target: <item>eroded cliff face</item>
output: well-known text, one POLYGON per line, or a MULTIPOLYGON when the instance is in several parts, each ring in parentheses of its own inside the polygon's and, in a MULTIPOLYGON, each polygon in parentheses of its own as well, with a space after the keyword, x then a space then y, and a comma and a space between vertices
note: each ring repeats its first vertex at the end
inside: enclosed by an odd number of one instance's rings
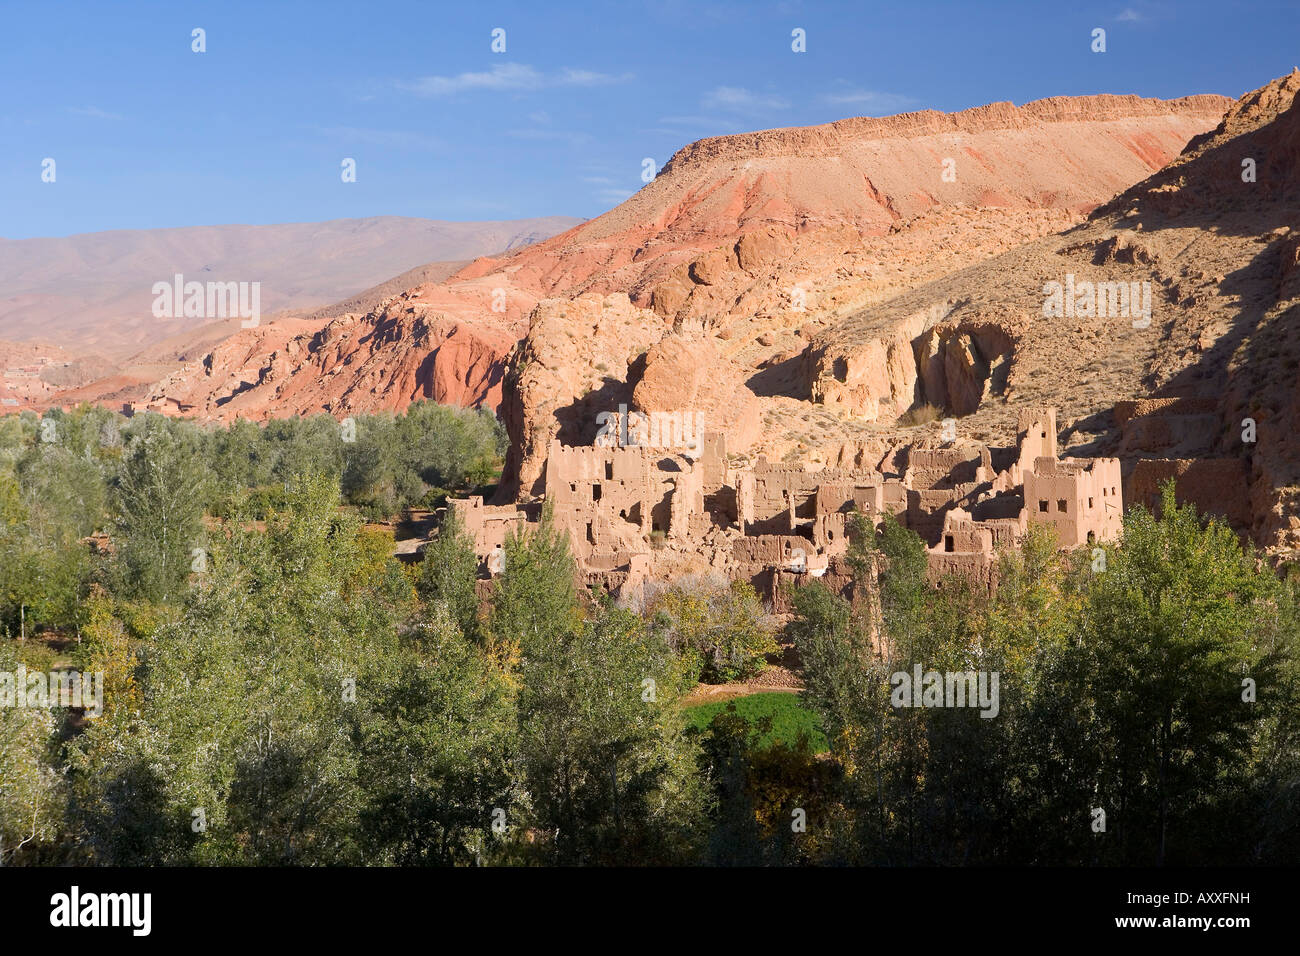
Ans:
POLYGON ((346 314, 322 324, 296 319, 240 331, 188 366, 156 384, 144 400, 147 404, 170 402, 186 407, 186 413, 223 422, 238 417, 258 419, 324 411, 337 415, 402 409, 419 398, 460 405, 500 404, 503 374, 502 357, 513 346, 521 323, 468 322, 422 302, 410 294, 393 297, 368 315, 346 314))
MULTIPOLYGON (((548 379, 596 379, 594 364, 626 350, 639 353, 675 336, 706 343, 720 374, 740 368, 757 403, 759 427, 729 433, 729 451, 821 463, 877 425, 891 427, 919 401, 964 414, 1005 389, 1019 331, 998 312, 944 322, 956 301, 926 302, 907 317, 889 317, 871 341, 839 339, 832 333, 847 319, 935 280, 1082 221, 1085 212, 1172 159, 1191 137, 1217 123, 1229 101, 1216 96, 1165 102, 1123 97, 1047 100, 1018 109, 1005 103, 950 116, 931 113, 705 140, 679 151, 652 184, 613 212, 530 251, 511 279, 598 290, 625 289, 633 306, 646 309, 635 329, 594 328, 590 337, 619 336, 558 355, 545 380, 508 372, 503 414, 514 441, 502 493, 530 495, 539 489, 546 446, 534 436, 587 435, 570 425, 576 418, 594 430, 595 413, 625 401, 642 413, 668 409, 668 390, 636 392, 640 370, 632 364, 599 375, 602 387, 580 403, 548 379), (944 177, 946 159, 954 159, 952 182, 944 177)), ((514 363, 531 365, 554 332, 552 314, 536 316, 514 363)), ((497 263, 480 262, 471 273, 490 276, 497 263)))
POLYGON ((1005 392, 1018 334, 996 315, 980 315, 964 312, 960 319, 949 319, 958 305, 950 301, 937 303, 922 311, 888 321, 877 333, 847 346, 832 337, 814 342, 804 354, 811 400, 870 422, 894 422, 916 406, 928 406, 955 416, 971 415, 986 401, 1005 392))
POLYGON ((1120 456, 1136 503, 1146 504, 1162 477, 1176 477, 1180 494, 1203 510, 1223 515, 1265 548, 1284 558, 1300 552, 1300 418, 1300 274, 1300 76, 1297 71, 1241 98, 1215 129, 1197 137, 1167 167, 1111 199, 1080 223, 841 318, 817 332, 805 353, 813 402, 884 426, 908 396, 954 418, 957 436, 1004 442, 1014 434, 1016 410, 1029 404, 1057 407, 1066 453, 1120 456), (1070 309, 1052 308, 1053 288, 1075 290, 1070 309))
POLYGON ((1158 181, 1116 202, 1116 208, 1154 209, 1172 221, 1203 218, 1207 235, 1191 282, 1178 290, 1185 306, 1196 313, 1200 327, 1194 346, 1212 373, 1198 376, 1195 393, 1217 399, 1222 421, 1220 450, 1247 461, 1252 537, 1271 551, 1292 559, 1300 550, 1300 381, 1300 137, 1300 71, 1294 71, 1242 99, 1229 111, 1221 125, 1186 153, 1158 181), (1256 423, 1256 442, 1243 441, 1249 421, 1256 423), (1255 175, 1246 177, 1247 159, 1255 175))
POLYGON ((540 302, 531 315, 528 333, 515 348, 505 376, 505 399, 499 412, 511 439, 501 491, 504 500, 541 493, 546 450, 556 437, 568 444, 592 444, 599 429, 598 415, 631 403, 631 388, 627 383, 631 366, 644 366, 644 352, 666 333, 662 322, 652 312, 634 307, 626 294, 601 295, 589 292, 574 299, 551 299, 540 302))
MULTIPOLYGON (((1227 142, 1279 111, 1287 93, 1265 90, 1219 123, 1231 101, 1216 96, 1160 101, 1128 97, 1057 98, 1017 107, 1002 103, 951 115, 931 112, 702 140, 678 152, 650 185, 604 216, 512 255, 478 260, 444 281, 424 283, 361 315, 344 315, 323 325, 245 330, 154 389, 153 398, 211 418, 399 409, 417 398, 497 407, 512 437, 499 501, 540 494, 551 441, 587 445, 599 439, 602 419, 619 410, 695 414, 727 434, 729 454, 818 467, 847 462, 886 462, 937 438, 939 416, 957 418, 964 440, 1011 440, 1019 404, 1059 405, 1076 443, 1106 445, 1109 404, 1184 382, 1190 355, 1223 350, 1231 319, 1199 309, 1216 295, 1235 253, 1203 257, 1202 210, 1181 169, 1198 156, 1240 170, 1227 142), (1151 283, 1157 313, 1175 308, 1199 319, 1166 322, 1160 335, 1095 316, 1044 320, 1041 289, 1066 274, 1151 283)), ((1284 235, 1270 264, 1271 296, 1296 287, 1300 248, 1284 235)), ((1261 175, 1275 176, 1281 148, 1260 156, 1261 175)), ((1278 465, 1268 463, 1263 483, 1286 480, 1278 465)))
MULTIPOLYGON (((364 314, 323 329, 245 330, 152 389, 153 402, 180 404, 203 416, 260 418, 322 410, 337 412, 400 407, 421 397, 502 407, 507 358, 530 327, 532 310, 544 299, 623 294, 672 329, 715 333, 724 356, 763 377, 756 391, 809 391, 782 363, 803 350, 817 325, 1064 225, 1173 157, 1191 136, 1214 125, 1227 102, 1213 96, 1169 101, 1104 96, 1045 100, 1019 107, 1000 103, 951 115, 928 112, 702 140, 679 151, 647 187, 605 215, 509 256, 479 259, 447 280, 418 286, 364 314)), ((581 378, 593 370, 573 369, 560 377, 581 378)), ((649 348, 653 334, 625 345, 649 348)), ((600 354, 623 349, 601 345, 600 354)))

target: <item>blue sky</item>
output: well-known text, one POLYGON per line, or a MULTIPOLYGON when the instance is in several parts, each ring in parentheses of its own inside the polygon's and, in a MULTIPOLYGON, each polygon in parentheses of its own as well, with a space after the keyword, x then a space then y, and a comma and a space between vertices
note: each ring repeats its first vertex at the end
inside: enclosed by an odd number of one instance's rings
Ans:
POLYGON ((0 2, 0 237, 54 236, 109 229, 323 220, 380 214, 459 220, 599 214, 640 188, 643 159, 662 165, 679 146, 705 136, 926 108, 955 110, 994 101, 1104 92, 1170 97, 1206 91, 1236 96, 1290 70, 1300 59, 1300 2, 932 3, 745 3, 627 2, 620 3, 256 2, 0 2), (342 183, 339 166, 346 156, 357 160, 357 182, 342 183), (1107 30, 1107 52, 1089 50, 1094 27, 1107 30), (207 52, 191 52, 191 30, 205 29, 207 52), (806 53, 790 50, 794 28, 806 30, 806 53), (506 53, 492 53, 492 30, 505 29, 506 53), (41 182, 42 160, 55 159, 56 182, 41 182))

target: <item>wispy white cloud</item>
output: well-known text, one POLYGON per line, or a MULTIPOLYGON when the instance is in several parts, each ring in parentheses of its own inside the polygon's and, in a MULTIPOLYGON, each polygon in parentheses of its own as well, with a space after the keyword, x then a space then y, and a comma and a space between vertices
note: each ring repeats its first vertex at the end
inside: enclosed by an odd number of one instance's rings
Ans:
POLYGON ((75 115, 104 120, 121 120, 125 117, 119 114, 110 112, 91 106, 85 107, 70 107, 68 111, 75 115))
POLYGON ((1116 20, 1120 22, 1136 22, 1144 19, 1141 13, 1132 8, 1126 8, 1116 16, 1116 20))
POLYGON ((592 137, 589 133, 539 128, 520 128, 505 131, 504 135, 517 139, 536 141, 566 142, 575 146, 585 145, 591 142, 592 137))
POLYGON ((729 111, 752 115, 774 111, 788 109, 790 105, 789 101, 783 97, 773 94, 756 93, 742 87, 720 86, 705 93, 701 101, 704 109, 729 111))
POLYGON ((346 143, 370 145, 385 148, 435 150, 446 148, 445 142, 435 137, 422 133, 412 131, 345 126, 331 126, 329 127, 315 127, 316 132, 331 139, 342 141, 346 143))
POLYGON ((605 188, 597 191, 595 195, 600 201, 612 204, 617 204, 625 201, 635 194, 634 190, 621 189, 617 188, 605 188))
POLYGON ((678 136, 723 135, 741 131, 744 127, 734 119, 714 116, 687 116, 660 116, 657 126, 644 129, 640 132, 647 134, 678 136))
POLYGON ((598 86, 629 81, 633 78, 631 74, 627 73, 615 75, 580 69, 564 68, 560 73, 557 81, 551 84, 561 86, 598 86))
POLYGON ((498 92, 529 92, 558 87, 591 87, 625 82, 633 78, 630 74, 613 75, 588 70, 565 68, 554 74, 546 74, 526 64, 509 63, 494 66, 487 71, 462 73, 451 76, 424 76, 411 81, 399 81, 396 86, 403 91, 426 97, 437 97, 477 91, 498 92))
POLYGON ((866 112, 882 114, 902 112, 917 105, 917 100, 901 94, 851 88, 845 88, 822 95, 822 100, 829 105, 847 107, 866 112))
POLYGON ((464 92, 484 90, 491 91, 514 91, 539 89, 544 80, 543 75, 530 66, 511 63, 493 67, 490 71, 480 72, 464 72, 454 76, 425 76, 409 82, 399 81, 398 88, 422 96, 441 96, 464 92))

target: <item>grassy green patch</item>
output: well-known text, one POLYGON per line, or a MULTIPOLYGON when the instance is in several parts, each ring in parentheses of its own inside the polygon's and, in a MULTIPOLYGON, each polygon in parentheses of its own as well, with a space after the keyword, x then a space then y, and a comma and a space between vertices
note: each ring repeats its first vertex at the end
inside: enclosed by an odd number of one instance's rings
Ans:
POLYGON ((807 733, 813 753, 823 753, 830 749, 817 715, 802 705, 797 694, 773 692, 748 695, 694 706, 686 709, 689 725, 702 730, 706 730, 713 718, 730 704, 734 704, 738 715, 753 723, 764 717, 771 717, 771 729, 759 738, 759 745, 764 746, 777 742, 793 745, 801 733, 807 733))

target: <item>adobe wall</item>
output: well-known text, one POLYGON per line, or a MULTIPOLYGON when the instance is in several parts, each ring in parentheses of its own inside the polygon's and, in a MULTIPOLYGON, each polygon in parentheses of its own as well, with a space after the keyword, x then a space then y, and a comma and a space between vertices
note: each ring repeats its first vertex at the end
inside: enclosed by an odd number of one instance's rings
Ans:
POLYGON ((1022 540, 1027 530, 1027 514, 1022 510, 1016 518, 1003 518, 986 520, 982 522, 992 535, 992 543, 995 551, 1017 547, 1022 540))
POLYGON ((1199 513, 1224 517, 1235 530, 1248 531, 1252 522, 1249 494, 1250 477, 1246 462, 1236 458, 1216 458, 1212 459, 1140 459, 1135 462, 1124 487, 1126 499, 1134 505, 1141 505, 1154 512, 1158 512, 1161 484, 1172 477, 1175 481, 1176 498, 1180 504, 1194 503, 1199 513))
POLYGON ((960 506, 978 489, 978 485, 971 483, 959 485, 949 489, 932 489, 912 490, 907 492, 906 526, 917 533, 929 546, 935 545, 944 525, 946 512, 960 506))
POLYGON ((812 560, 813 543, 799 535, 761 535, 759 536, 747 536, 736 540, 732 547, 732 558, 738 565, 751 565, 793 567, 798 566, 798 557, 801 553, 806 566, 812 560))
POLYGON ((1057 441, 1057 417, 1055 408, 1040 406, 1020 410, 1017 415, 1017 441, 1020 453, 1018 457, 1019 464, 1026 469, 1031 468, 1034 461, 1041 457, 1056 458, 1058 454, 1057 441))
POLYGON ((1195 451, 1200 449, 1211 450, 1223 429, 1221 416, 1217 414, 1180 415, 1136 416, 1123 426, 1119 451, 1122 455, 1156 454, 1174 449, 1195 451))
POLYGON ((908 467, 905 473, 905 483, 912 489, 927 489, 950 488, 960 484, 976 482, 978 468, 988 460, 987 449, 963 447, 956 448, 913 449, 909 456, 908 467))
POLYGON ((464 531, 471 539, 480 562, 485 561, 488 554, 495 549, 504 545, 508 535, 521 529, 527 520, 527 515, 512 505, 499 506, 485 505, 482 496, 472 496, 465 499, 448 499, 447 508, 454 512, 464 531))
MULTIPOLYGON (((1063 547, 1084 545, 1090 533, 1103 541, 1118 534, 1123 513, 1118 459, 1057 459, 1055 409, 1033 408, 1019 412, 1017 448, 993 450, 983 445, 908 449, 893 456, 891 467, 906 461, 901 478, 874 468, 826 468, 818 472, 760 457, 753 466, 727 463, 725 434, 705 433, 696 458, 644 446, 566 446, 553 441, 546 464, 544 490, 557 527, 567 533, 585 579, 618 593, 637 593, 666 559, 697 555, 734 578, 749 581, 774 605, 782 603, 781 583, 820 578, 851 594, 851 580, 845 560, 849 516, 856 511, 876 523, 889 512, 926 542, 929 579, 935 584, 956 573, 983 587, 995 587, 999 551, 1019 546, 1030 521, 1055 525, 1063 547)), ((473 498, 451 503, 474 540, 479 556, 490 555, 530 516, 512 506, 493 508, 473 498)), ((1210 494, 1219 472, 1178 471, 1193 494, 1210 494)))
POLYGON ((994 546, 992 530, 981 523, 975 522, 969 513, 959 508, 954 508, 946 514, 939 543, 930 551, 948 553, 977 553, 985 555, 992 555, 994 546))
POLYGON ((750 583, 761 598, 772 603, 775 614, 788 612, 788 587, 801 585, 826 574, 831 562, 826 555, 818 554, 813 543, 798 535, 762 535, 741 538, 732 543, 732 557, 734 564, 731 573, 733 580, 744 580, 750 583))
POLYGON ((802 522, 807 522, 816 515, 815 495, 819 482, 819 476, 796 465, 774 464, 760 456, 743 491, 746 497, 740 508, 743 520, 743 530, 748 534, 784 534, 792 532, 802 522))
POLYGON ((668 538, 690 538, 692 517, 704 513, 703 469, 689 458, 655 449, 632 447, 563 446, 556 440, 551 446, 546 468, 545 491, 547 500, 553 502, 556 525, 570 533, 576 554, 581 558, 608 549, 628 550, 631 537, 661 532, 668 538))
POLYGON ((841 557, 831 561, 827 568, 805 573, 798 573, 778 568, 767 569, 761 573, 754 575, 750 580, 760 598, 770 603, 773 614, 786 614, 794 612, 791 599, 796 590, 815 581, 821 583, 833 593, 847 600, 856 600, 852 571, 841 557))
POLYGON ((714 494, 729 483, 726 434, 721 432, 704 432, 701 444, 701 453, 698 463, 702 473, 702 483, 706 494, 714 494))
POLYGON ((1213 450, 1223 432, 1223 422, 1216 398, 1155 398, 1116 402, 1113 414, 1121 435, 1119 453, 1124 456, 1155 455, 1172 458, 1186 458, 1213 450))
POLYGON ((1150 416, 1216 414, 1218 410, 1218 400, 1211 398, 1177 397, 1175 398, 1151 398, 1136 400, 1124 400, 1116 402, 1113 407, 1113 413, 1116 425, 1121 428, 1134 418, 1150 416))
POLYGON ((967 507, 975 521, 994 521, 1004 519, 1016 520, 1020 517, 1024 507, 1023 491, 1018 488, 1014 491, 978 498, 967 507))
POLYGON ((1112 540, 1121 533, 1123 513, 1119 459, 1065 459, 1039 458, 1031 471, 1024 476, 1024 498, 1029 522, 1054 526, 1062 547, 1074 547, 1086 544, 1090 532, 1099 540, 1112 540))
POLYGON ((996 589, 998 562, 994 556, 977 553, 951 553, 930 551, 927 556, 927 583, 939 588, 947 577, 959 577, 991 593, 996 589))
POLYGON ((848 540, 848 515, 843 512, 817 516, 814 522, 812 540, 815 547, 828 554, 835 554, 842 553, 847 550, 848 540))

